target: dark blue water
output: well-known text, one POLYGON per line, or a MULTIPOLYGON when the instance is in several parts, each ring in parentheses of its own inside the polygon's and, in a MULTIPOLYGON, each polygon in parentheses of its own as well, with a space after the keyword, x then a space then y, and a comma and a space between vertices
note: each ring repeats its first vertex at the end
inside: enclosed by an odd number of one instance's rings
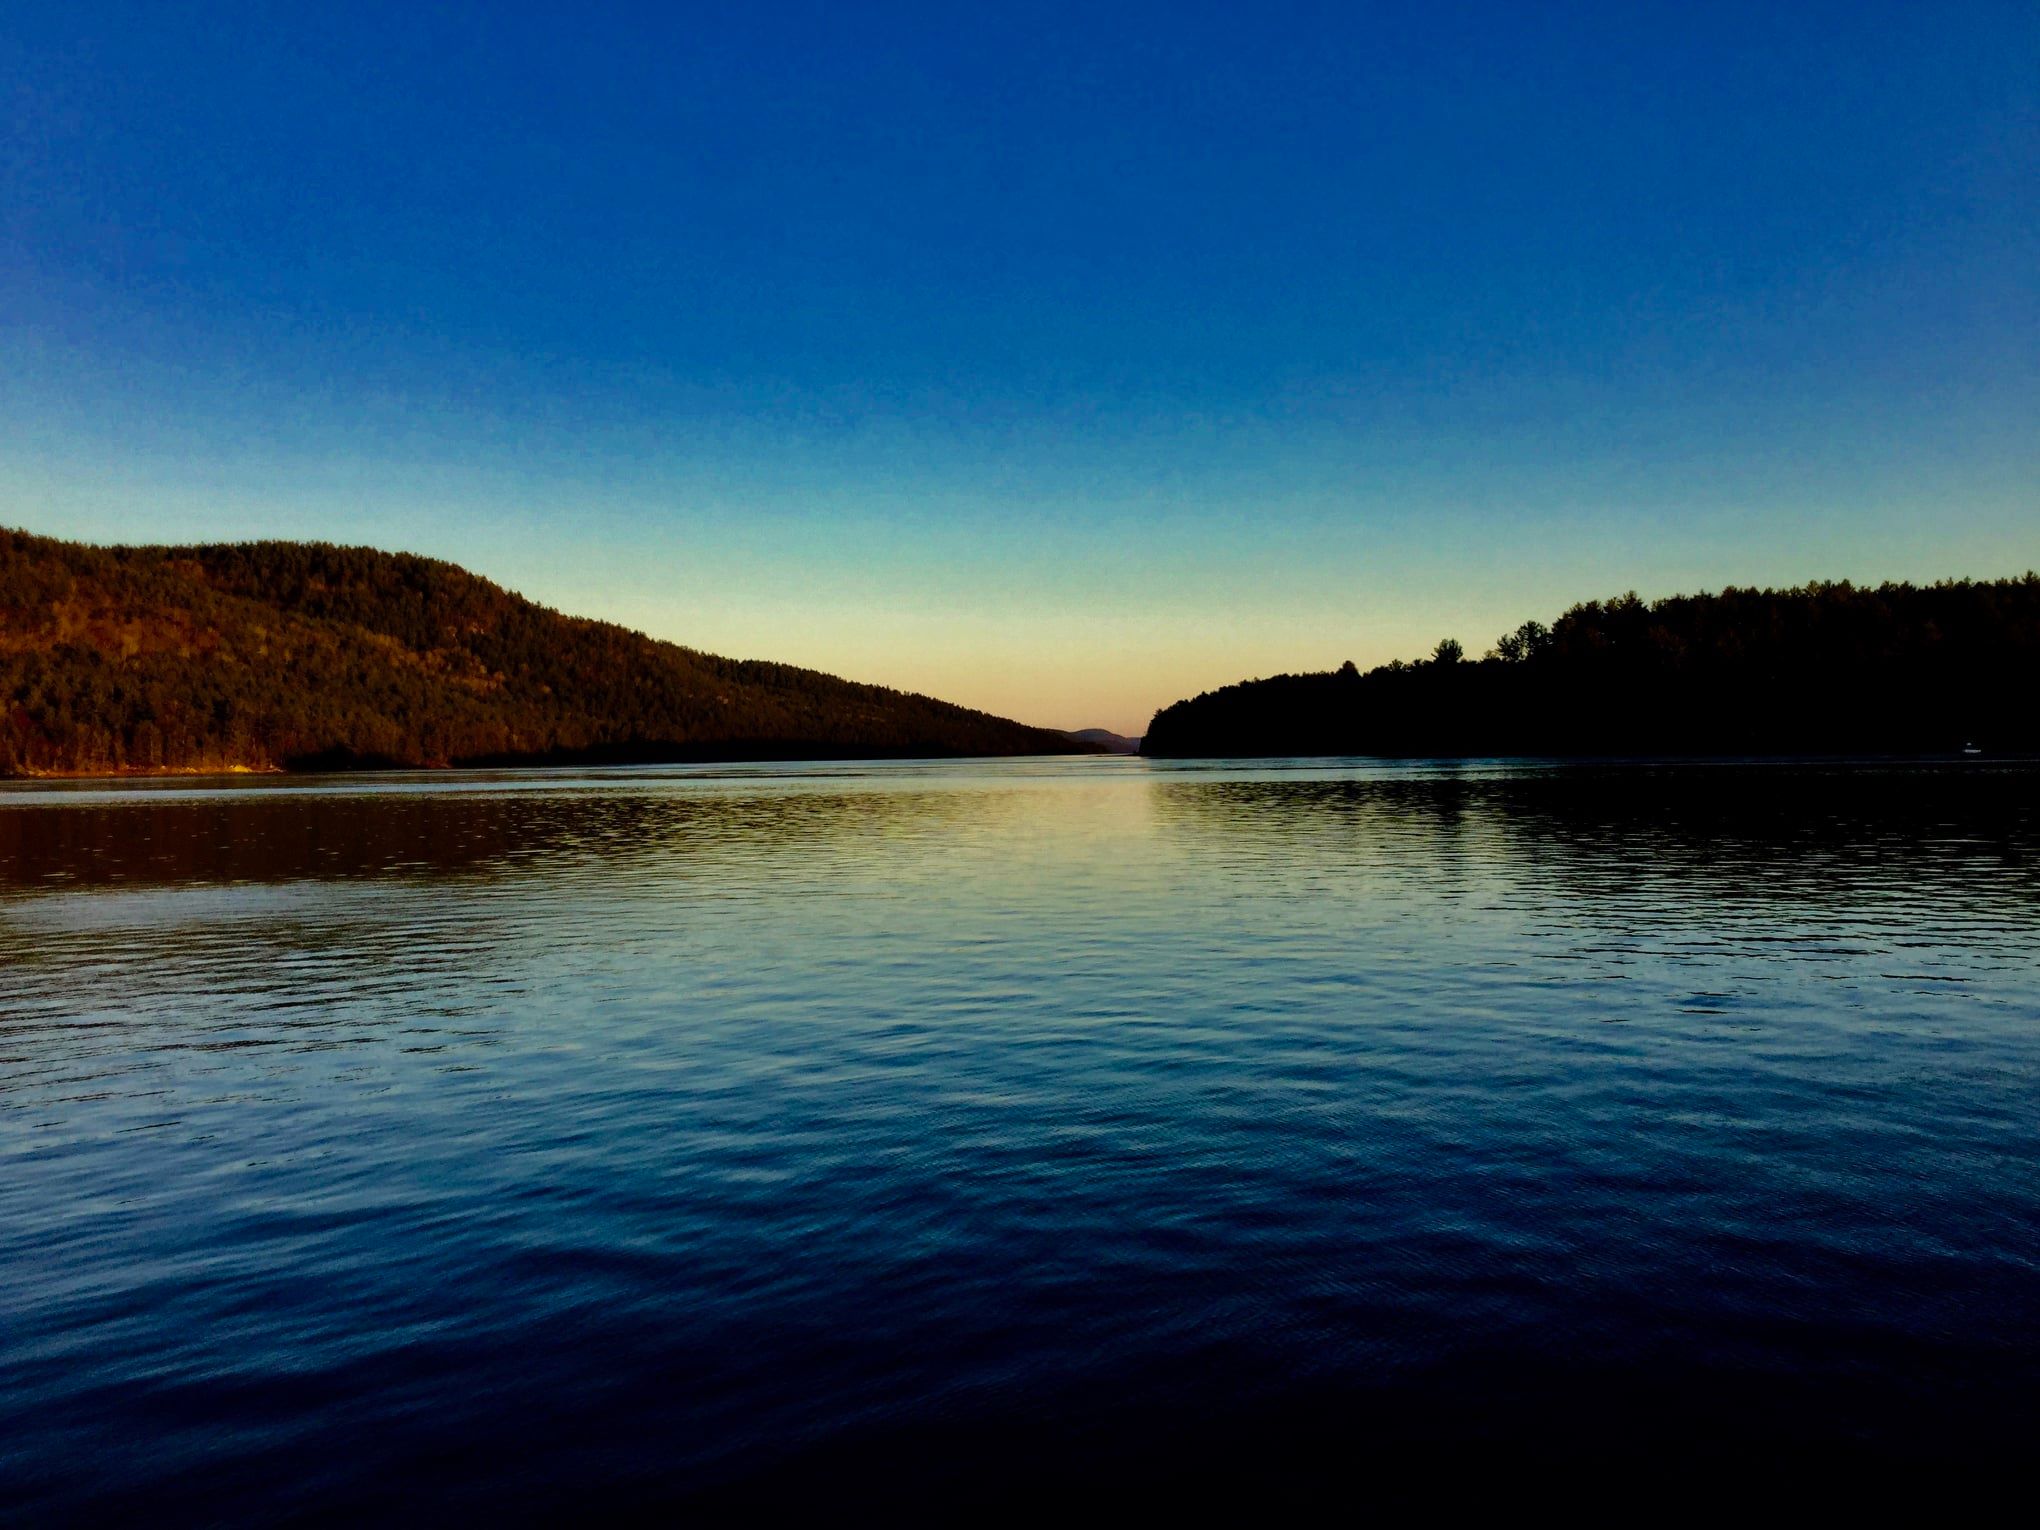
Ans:
POLYGON ((1659 1473, 1660 1492, 1772 1478, 1972 1481, 2019 1466, 2040 1417, 2040 773, 2017 767, 1347 765, 1225 768, 1093 761, 6 789, 0 806, 0 1505, 34 1519, 545 1518, 812 1505, 1221 1500, 1228 1494, 1449 1499, 1486 1484, 1608 1482, 1620 1468, 1659 1473))

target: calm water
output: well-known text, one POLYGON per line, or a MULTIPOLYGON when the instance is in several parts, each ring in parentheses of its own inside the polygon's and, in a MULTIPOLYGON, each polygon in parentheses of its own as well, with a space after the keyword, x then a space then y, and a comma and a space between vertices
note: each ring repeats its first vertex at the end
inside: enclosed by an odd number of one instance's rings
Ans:
POLYGON ((1345 765, 1222 767, 1090 761, 6 788, 0 817, 0 1506, 45 1517, 531 1516, 813 1498, 1078 1491, 1460 1490, 1485 1467, 1674 1465, 1682 1471, 1988 1469, 2024 1459, 2040 1415, 2040 773, 2018 767, 1345 765))

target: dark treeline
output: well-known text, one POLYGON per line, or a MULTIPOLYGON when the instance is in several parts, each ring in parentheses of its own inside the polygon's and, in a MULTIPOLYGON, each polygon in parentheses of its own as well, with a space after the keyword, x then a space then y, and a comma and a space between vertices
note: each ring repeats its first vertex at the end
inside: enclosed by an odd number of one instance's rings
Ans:
POLYGON ((730 660, 655 641, 615 625, 559 615, 443 561, 321 544, 277 543, 184 547, 90 547, 0 529, 0 775, 492 763, 534 760, 953 755, 1083 752, 1068 737, 927 698, 774 663, 730 660))
POLYGON ((1739 589, 1646 602, 1634 594, 1575 606, 1550 626, 1526 622, 1477 660, 1448 638, 1426 660, 1249 681, 1176 703, 1155 715, 1143 752, 1168 757, 1363 754, 1730 754, 1948 751, 1966 746, 2021 751, 2040 749, 2040 575, 2021 578, 1857 587, 1843 581, 1783 590, 1739 589))

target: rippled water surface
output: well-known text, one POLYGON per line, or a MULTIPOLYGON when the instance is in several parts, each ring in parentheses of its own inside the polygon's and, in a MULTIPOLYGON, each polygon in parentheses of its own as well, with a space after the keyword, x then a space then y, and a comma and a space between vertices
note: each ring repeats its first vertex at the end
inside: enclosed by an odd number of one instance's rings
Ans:
POLYGON ((807 1493, 978 1494, 987 1486, 1337 1484, 1492 1460, 2005 1464, 2040 1426, 2040 774, 2021 766, 1343 764, 1224 766, 1085 760, 6 788, 0 816, 0 1506, 47 1517, 546 1516, 688 1503, 734 1509, 807 1493))

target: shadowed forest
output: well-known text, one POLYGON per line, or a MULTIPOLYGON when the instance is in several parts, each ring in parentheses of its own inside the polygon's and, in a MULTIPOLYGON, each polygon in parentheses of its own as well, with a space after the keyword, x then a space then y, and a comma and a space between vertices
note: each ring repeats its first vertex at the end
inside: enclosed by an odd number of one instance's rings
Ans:
POLYGON ((1478 660, 1448 638, 1425 660, 1248 681, 1176 703, 1155 715, 1142 751, 1156 757, 1349 755, 1916 753, 1961 750, 2032 751, 2040 744, 2040 576, 2030 572, 2014 579, 1857 587, 1842 581, 1781 590, 1737 589, 1646 602, 1635 595, 1575 605, 1549 626, 1532 621, 1503 636, 1478 660))
POLYGON ((91 547, 0 529, 0 775, 742 758, 982 755, 1089 752, 1071 738, 932 699, 769 662, 730 660, 653 640, 610 623, 561 616, 446 562, 361 548, 278 542, 184 547, 91 547))

